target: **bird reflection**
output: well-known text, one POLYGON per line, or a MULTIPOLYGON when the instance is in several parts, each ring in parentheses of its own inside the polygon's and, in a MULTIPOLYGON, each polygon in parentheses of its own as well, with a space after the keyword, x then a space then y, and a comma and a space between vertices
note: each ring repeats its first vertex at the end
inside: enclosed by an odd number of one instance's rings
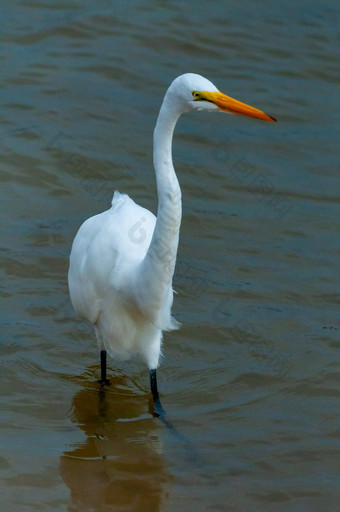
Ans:
POLYGON ((170 478, 165 468, 161 444, 158 438, 159 423, 145 411, 145 393, 135 387, 131 389, 134 384, 124 376, 116 373, 111 379, 112 386, 108 389, 99 389, 98 384, 93 382, 94 369, 87 372, 87 376, 82 379, 82 389, 75 394, 72 404, 72 419, 86 435, 85 439, 61 454, 60 473, 71 494, 69 512, 104 511, 120 510, 125 511, 158 511, 165 500, 165 487, 170 478))

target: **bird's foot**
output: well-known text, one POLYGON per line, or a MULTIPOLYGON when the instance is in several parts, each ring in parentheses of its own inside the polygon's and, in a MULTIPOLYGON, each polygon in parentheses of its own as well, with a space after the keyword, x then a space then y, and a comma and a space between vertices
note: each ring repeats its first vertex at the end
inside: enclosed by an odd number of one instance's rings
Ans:
POLYGON ((152 369, 149 371, 150 379, 150 384, 153 401, 150 408, 151 414, 155 417, 164 417, 166 413, 165 412, 161 404, 159 397, 157 385, 157 376, 156 369, 152 369))
POLYGON ((100 379, 97 381, 100 385, 102 389, 103 388, 106 386, 110 386, 111 384, 109 379, 105 378, 106 379, 100 379))
POLYGON ((160 401, 158 397, 156 400, 152 400, 150 411, 153 417, 164 417, 166 414, 165 410, 164 410, 160 401))

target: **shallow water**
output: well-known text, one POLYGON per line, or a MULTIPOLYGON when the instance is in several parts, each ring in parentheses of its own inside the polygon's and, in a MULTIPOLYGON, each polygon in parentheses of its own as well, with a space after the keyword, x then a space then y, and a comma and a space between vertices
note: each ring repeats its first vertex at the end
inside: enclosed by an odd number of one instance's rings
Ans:
POLYGON ((340 487, 339 442, 339 208, 339 9, 336 2, 227 2, 117 2, 63 1, 2 2, 1 38, 2 101, 1 116, 2 265, 5 270, 1 325, 1 509, 8 512, 49 511, 247 511, 331 512, 339 510, 340 487), (142 362, 110 363, 111 388, 103 395, 96 384, 99 372, 98 353, 92 330, 74 318, 67 290, 68 255, 74 235, 83 220, 107 208, 114 189, 127 193, 144 206, 156 211, 155 180, 152 168, 152 132, 163 94, 173 78, 186 71, 200 72, 230 95, 265 110, 279 119, 276 125, 238 117, 191 112, 178 122, 174 144, 174 158, 183 194, 183 219, 176 276, 174 314, 183 324, 181 330, 165 335, 164 356, 159 373, 159 386, 170 427, 150 415, 148 374, 142 362))

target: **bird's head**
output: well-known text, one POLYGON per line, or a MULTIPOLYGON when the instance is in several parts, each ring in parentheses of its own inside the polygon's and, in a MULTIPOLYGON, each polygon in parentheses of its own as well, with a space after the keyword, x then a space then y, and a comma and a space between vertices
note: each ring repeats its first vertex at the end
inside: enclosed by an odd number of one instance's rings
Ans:
POLYGON ((173 81, 168 90, 167 95, 170 101, 175 101, 182 112, 190 110, 195 110, 220 111, 232 114, 238 114, 267 121, 276 121, 276 119, 255 108, 232 98, 222 93, 207 79, 197 74, 187 73, 178 77, 173 81))

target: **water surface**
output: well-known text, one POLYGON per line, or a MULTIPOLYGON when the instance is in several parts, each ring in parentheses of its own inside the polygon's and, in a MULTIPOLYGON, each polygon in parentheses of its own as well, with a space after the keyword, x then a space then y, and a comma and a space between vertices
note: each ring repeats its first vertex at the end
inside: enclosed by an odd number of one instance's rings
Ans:
POLYGON ((339 445, 339 177, 339 9, 336 2, 202 2, 156 2, 24 1, 2 3, 1 52, 2 87, 1 118, 2 264, 4 271, 1 329, 1 508, 8 512, 51 511, 170 511, 301 512, 338 511, 340 494, 339 445), (174 141, 174 160, 183 192, 183 220, 174 286, 177 291, 173 313, 183 324, 181 330, 165 335, 164 356, 159 373, 159 386, 172 430, 151 415, 146 367, 138 361, 117 365, 110 360, 111 388, 104 394, 98 391, 99 359, 92 330, 75 319, 67 292, 68 256, 74 235, 83 220, 108 208, 114 189, 121 190, 155 213, 157 205, 152 159, 152 132, 164 92, 176 75, 190 71, 201 73, 228 94, 263 109, 280 120, 276 125, 234 116, 191 113, 179 120, 174 141))

